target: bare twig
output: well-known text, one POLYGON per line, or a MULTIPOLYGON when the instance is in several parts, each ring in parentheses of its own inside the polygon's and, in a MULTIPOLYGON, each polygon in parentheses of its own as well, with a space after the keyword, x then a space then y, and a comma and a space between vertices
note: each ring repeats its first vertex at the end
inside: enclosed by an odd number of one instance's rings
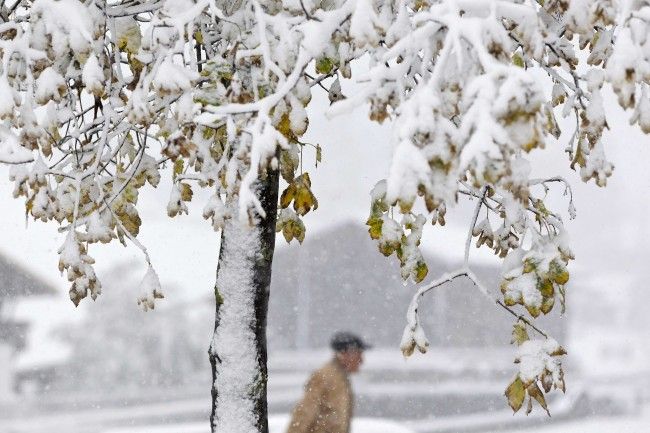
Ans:
POLYGON ((300 4, 303 11, 307 19, 316 21, 321 22, 322 22, 322 20, 316 17, 313 17, 307 10, 304 4, 303 0, 300 0, 300 4))
POLYGON ((539 328, 529 320, 529 319, 522 315, 518 314, 500 300, 497 300, 496 303, 502 307, 508 312, 515 317, 525 323, 538 333, 546 338, 549 338, 548 334, 544 331, 539 328))

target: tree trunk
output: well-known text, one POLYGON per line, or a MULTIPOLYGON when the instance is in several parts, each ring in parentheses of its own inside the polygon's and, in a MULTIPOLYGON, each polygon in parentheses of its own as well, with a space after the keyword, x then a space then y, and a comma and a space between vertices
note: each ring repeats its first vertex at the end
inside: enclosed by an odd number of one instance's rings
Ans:
POLYGON ((267 217, 262 219, 253 228, 241 222, 236 215, 237 202, 227 204, 236 213, 228 221, 222 233, 215 291, 216 305, 215 326, 213 338, 209 353, 213 376, 211 425, 213 433, 268 433, 267 400, 267 363, 266 326, 272 262, 274 250, 279 178, 279 171, 269 171, 265 178, 258 181, 257 193, 267 217))

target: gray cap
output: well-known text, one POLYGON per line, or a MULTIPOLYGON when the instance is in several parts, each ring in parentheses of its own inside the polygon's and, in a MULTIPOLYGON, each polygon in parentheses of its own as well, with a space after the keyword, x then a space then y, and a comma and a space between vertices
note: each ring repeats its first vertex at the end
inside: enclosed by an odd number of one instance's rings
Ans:
POLYGON ((349 350, 359 350, 363 351, 371 348, 372 346, 366 343, 358 336, 352 333, 344 331, 340 331, 333 335, 330 341, 330 347, 336 352, 343 352, 349 350))

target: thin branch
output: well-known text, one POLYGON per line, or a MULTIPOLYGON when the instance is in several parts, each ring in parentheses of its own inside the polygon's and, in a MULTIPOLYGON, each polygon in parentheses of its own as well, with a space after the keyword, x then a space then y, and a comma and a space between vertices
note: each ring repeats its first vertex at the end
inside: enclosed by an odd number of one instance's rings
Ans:
POLYGON ((516 313, 513 309, 506 305, 499 299, 492 296, 489 292, 483 285, 476 275, 469 269, 467 269, 467 276, 477 288, 479 291, 485 295, 491 300, 505 309, 511 314, 524 322, 541 335, 549 339, 548 333, 544 331, 538 327, 530 320, 524 316, 516 313))
POLYGON ((439 278, 432 282, 418 289, 412 299, 407 312, 407 322, 410 329, 415 330, 418 325, 419 319, 418 311, 420 299, 427 293, 432 290, 463 276, 468 278, 481 293, 487 297, 490 301, 495 303, 503 308, 511 314, 521 320, 545 338, 549 338, 549 334, 537 326, 529 319, 522 315, 518 314, 511 308, 506 305, 499 299, 493 296, 481 282, 469 267, 463 265, 463 267, 444 274, 439 278))
POLYGON ((303 11, 308 20, 312 20, 320 22, 322 22, 322 20, 316 17, 313 17, 307 10, 304 4, 303 0, 300 0, 300 4, 303 11))
POLYGON ((33 157, 32 159, 23 160, 15 161, 0 159, 0 164, 15 165, 20 165, 29 163, 34 162, 34 161, 33 157))
POLYGON ((571 195, 570 196, 571 201, 573 201, 573 194, 571 184, 563 177, 559 176, 555 176, 550 178, 544 179, 533 179, 529 180, 529 186, 548 183, 557 182, 564 184, 565 188, 565 196, 567 192, 571 195))
POLYGON ((441 277, 425 286, 419 288, 417 292, 414 295, 409 306, 407 314, 407 320, 411 328, 415 330, 418 320, 418 313, 419 301, 426 293, 451 281, 462 276, 467 276, 468 269, 464 267, 444 274, 441 277))
MULTIPOLYGON (((470 191, 466 190, 458 190, 458 193, 471 197, 479 198, 479 195, 470 191)), ((493 212, 498 213, 498 210, 491 205, 487 200, 484 200, 483 205, 488 209, 493 212)))
POLYGON ((534 330, 546 338, 549 338, 548 334, 542 330, 532 323, 529 319, 522 315, 518 314, 500 300, 497 300, 496 303, 502 307, 513 316, 522 321, 532 328, 534 330))
POLYGON ((484 203, 488 188, 487 186, 483 186, 481 193, 481 196, 475 208, 472 220, 468 232, 465 244, 464 263, 464 267, 467 268, 469 264, 469 259, 471 240, 472 242, 473 232, 483 203, 484 203))
POLYGON ((11 15, 20 5, 23 1, 24 0, 16 0, 16 2, 9 8, 8 13, 7 15, 11 15))
POLYGON ((122 5, 112 7, 107 10, 107 15, 115 18, 120 17, 133 16, 145 13, 150 13, 155 11, 159 9, 163 6, 164 1, 158 1, 153 3, 137 4, 132 6, 126 7, 122 5))
POLYGON ((338 67, 331 72, 327 74, 324 74, 318 77, 314 77, 307 73, 303 74, 308 78, 312 80, 311 84, 310 82, 310 87, 317 85, 327 92, 329 92, 329 89, 325 87, 322 83, 322 81, 328 78, 333 76, 338 70, 338 67))

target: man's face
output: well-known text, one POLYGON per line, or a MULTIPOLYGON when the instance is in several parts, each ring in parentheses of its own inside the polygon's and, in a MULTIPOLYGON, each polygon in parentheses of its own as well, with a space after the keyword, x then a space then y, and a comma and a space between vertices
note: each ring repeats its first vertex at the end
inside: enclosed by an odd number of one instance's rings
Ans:
POLYGON ((363 361, 363 351, 356 349, 351 349, 346 351, 337 353, 337 357, 339 360, 342 366, 347 373, 354 373, 358 371, 363 361))

